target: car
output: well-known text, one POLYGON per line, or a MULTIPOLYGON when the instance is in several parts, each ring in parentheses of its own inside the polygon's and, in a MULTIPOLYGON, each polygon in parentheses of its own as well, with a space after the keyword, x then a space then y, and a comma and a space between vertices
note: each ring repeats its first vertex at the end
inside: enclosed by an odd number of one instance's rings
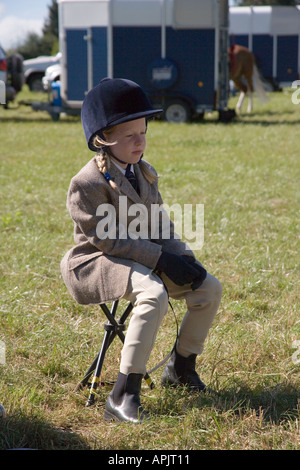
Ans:
POLYGON ((4 51, 0 45, 0 104, 6 104, 6 92, 7 72, 7 60, 6 55, 4 51))
POLYGON ((53 56, 41 56, 31 59, 24 60, 23 64, 24 68, 24 72, 25 82, 28 86, 31 91, 43 91, 43 86, 42 79, 44 75, 46 70, 49 66, 59 64, 61 57, 61 52, 59 52, 53 56))
POLYGON ((60 64, 56 64, 51 66, 46 69, 45 74, 42 79, 43 87, 44 90, 49 93, 51 92, 52 83, 60 80, 61 72, 61 66, 60 64))
POLYGON ((0 44, 0 80, 5 83, 6 83, 7 79, 7 58, 5 53, 0 44))
POLYGON ((7 107, 9 102, 14 100, 18 92, 22 89, 24 82, 23 57, 19 54, 13 54, 7 57, 4 49, 0 46, 0 104, 4 104, 5 107, 7 107))

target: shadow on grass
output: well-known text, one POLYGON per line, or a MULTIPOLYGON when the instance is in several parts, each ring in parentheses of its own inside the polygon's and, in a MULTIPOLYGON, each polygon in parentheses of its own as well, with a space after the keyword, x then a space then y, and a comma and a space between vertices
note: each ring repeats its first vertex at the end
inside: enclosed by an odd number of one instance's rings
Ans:
POLYGON ((160 413, 169 414, 171 410, 173 415, 180 415, 183 409, 194 408, 202 409, 207 408, 214 409, 221 413, 230 411, 242 416, 250 411, 255 411, 256 415, 262 417, 263 421, 278 425, 288 421, 295 421, 299 419, 300 405, 300 390, 293 385, 281 383, 271 387, 261 387, 251 388, 242 382, 238 382, 231 387, 213 394, 200 394, 196 393, 192 394, 182 386, 176 389, 165 389, 161 406, 156 404, 155 414, 159 415, 160 413))
POLYGON ((243 413, 250 410, 254 410, 258 415, 262 416, 265 421, 279 424, 285 421, 291 421, 299 419, 300 405, 300 390, 293 385, 285 383, 278 384, 272 387, 251 389, 248 385, 241 383, 237 387, 220 392, 213 402, 217 410, 224 411, 232 410, 243 413))
POLYGON ((0 420, 0 450, 89 450, 89 445, 75 433, 67 429, 57 428, 34 417, 29 417, 18 414, 0 420))
POLYGON ((12 123, 16 124, 21 123, 33 123, 31 122, 37 123, 44 124, 48 123, 50 125, 51 123, 55 124, 59 123, 60 124, 80 123, 80 119, 75 116, 65 116, 60 119, 56 121, 51 118, 48 113, 44 112, 36 113, 36 115, 31 114, 27 116, 26 115, 20 116, 9 116, 5 117, 0 115, 0 122, 7 123, 12 123))
POLYGON ((223 122, 220 120, 213 121, 211 120, 203 120, 203 123, 210 123, 215 122, 216 124, 230 126, 249 125, 270 126, 283 125, 294 126, 300 124, 299 113, 296 114, 296 109, 289 112, 284 111, 257 110, 249 114, 246 113, 242 113, 234 118, 228 122, 223 122), (286 119, 289 115, 290 120, 286 119))
MULTIPOLYGON (((251 114, 243 112, 232 119, 223 121, 218 119, 218 112, 215 112, 213 119, 207 118, 209 114, 202 116, 193 118, 192 121, 185 123, 185 125, 193 125, 197 124, 201 125, 212 124, 227 125, 225 126, 236 125, 255 125, 268 126, 285 124, 286 125, 299 125, 300 123, 298 108, 293 109, 288 111, 284 110, 280 111, 255 109, 251 114), (291 117, 291 121, 286 119, 287 115, 291 117)), ((76 122, 80 122, 80 115, 64 114, 64 112, 59 120, 53 120, 48 112, 43 110, 37 111, 31 109, 30 107, 24 108, 24 106, 8 108, 0 117, 0 122, 22 123, 26 122, 49 123, 53 123, 68 124, 76 122), (20 113, 16 115, 16 111, 20 111, 20 113)), ((161 122, 158 118, 155 122, 161 122)), ((162 123, 169 124, 162 120, 161 120, 162 123)))

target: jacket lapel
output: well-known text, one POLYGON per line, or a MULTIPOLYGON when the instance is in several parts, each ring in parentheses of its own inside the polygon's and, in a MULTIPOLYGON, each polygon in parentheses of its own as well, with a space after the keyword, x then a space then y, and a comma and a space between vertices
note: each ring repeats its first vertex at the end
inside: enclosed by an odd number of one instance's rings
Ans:
MULTIPOLYGON (((143 193, 141 192, 141 198, 135 190, 122 172, 112 163, 109 170, 111 177, 118 187, 122 193, 132 200, 135 203, 139 203, 139 204, 143 203, 142 196, 143 193)), ((141 173, 139 178, 137 177, 138 182, 140 190, 142 192, 142 186, 144 185, 141 173)), ((135 172, 136 170, 136 165, 135 166, 135 172)))
POLYGON ((140 195, 139 199, 145 204, 147 205, 150 195, 150 183, 143 177, 142 173, 138 164, 134 164, 134 169, 138 184, 140 195))

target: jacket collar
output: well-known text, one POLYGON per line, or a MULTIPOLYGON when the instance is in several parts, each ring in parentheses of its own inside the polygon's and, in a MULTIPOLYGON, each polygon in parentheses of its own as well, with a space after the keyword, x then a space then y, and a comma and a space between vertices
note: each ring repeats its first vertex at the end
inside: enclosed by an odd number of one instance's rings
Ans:
POLYGON ((132 186, 123 173, 119 170, 117 166, 112 163, 109 170, 111 177, 114 181, 122 193, 127 196, 135 203, 140 203, 146 204, 149 197, 150 188, 150 184, 145 179, 142 174, 138 164, 133 164, 135 175, 139 184, 140 195, 136 192, 132 186))

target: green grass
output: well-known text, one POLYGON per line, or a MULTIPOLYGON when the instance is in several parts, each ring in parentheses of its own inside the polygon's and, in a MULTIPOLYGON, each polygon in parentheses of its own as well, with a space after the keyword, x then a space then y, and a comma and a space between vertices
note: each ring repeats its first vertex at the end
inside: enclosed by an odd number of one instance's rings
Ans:
MULTIPOLYGON (((143 426, 106 424, 102 419, 109 387, 99 388, 94 408, 84 407, 88 391, 74 392, 75 387, 98 351, 102 339, 104 318, 97 306, 84 307, 74 303, 61 280, 59 262, 73 242, 72 223, 65 206, 67 189, 71 178, 90 158, 79 119, 75 117, 63 117, 55 123, 46 112, 33 112, 30 106, 12 104, 8 110, 0 107, 0 217, 1 239, 0 264, 0 340, 5 344, 6 362, 0 365, 0 402, 6 406, 7 418, 0 420, 0 448, 74 449, 235 450, 300 449, 299 406, 300 365, 293 358, 293 341, 300 340, 299 303, 299 214, 300 148, 299 139, 300 107, 292 104, 290 89, 280 93, 272 93, 267 104, 260 106, 255 102, 254 114, 241 116, 231 123, 218 123, 216 113, 199 123, 176 125, 156 121, 149 125, 147 157, 160 174, 160 187, 166 204, 205 204, 205 241, 202 251, 195 253, 209 271, 221 281, 224 291, 221 307, 197 366, 202 379, 219 392, 213 397, 190 395, 184 390, 163 390, 159 385, 162 368, 153 373, 156 388, 150 391, 145 383, 142 390, 142 402, 153 418, 143 426)), ((149 365, 149 369, 168 353, 175 339, 176 327, 172 311, 162 325, 149 365)), ((121 343, 116 341, 109 351, 104 369, 104 379, 113 380, 117 375, 121 343)), ((172 302, 179 323, 184 313, 184 305, 180 302, 172 302)), ((37 99, 25 89, 17 100, 37 99)), ((232 98, 230 106, 234 106, 237 98, 232 98)))

